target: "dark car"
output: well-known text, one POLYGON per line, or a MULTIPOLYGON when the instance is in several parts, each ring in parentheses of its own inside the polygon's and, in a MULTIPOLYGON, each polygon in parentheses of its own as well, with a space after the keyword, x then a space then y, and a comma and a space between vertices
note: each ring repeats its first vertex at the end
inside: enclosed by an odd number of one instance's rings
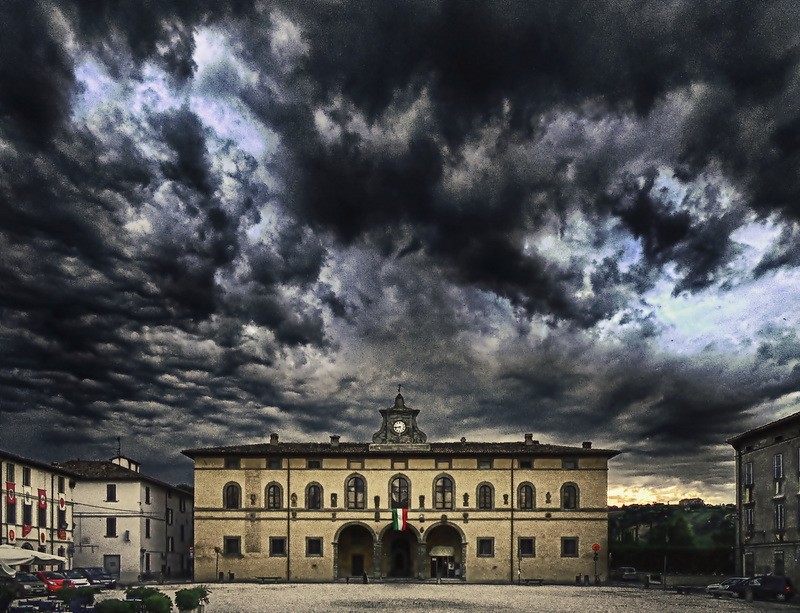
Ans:
POLYGON ((781 602, 790 599, 793 595, 793 587, 791 582, 787 577, 764 575, 752 577, 744 583, 730 586, 730 591, 736 591, 737 594, 748 599, 773 599, 781 602))
POLYGON ((737 591, 737 586, 742 586, 742 591, 745 583, 749 580, 745 577, 733 577, 724 580, 719 583, 711 584, 706 587, 706 592, 716 598, 723 596, 739 597, 743 596, 743 591, 741 592, 737 591))
POLYGON ((33 573, 21 572, 17 572, 13 578, 9 578, 5 580, 6 584, 13 586, 17 593, 17 598, 41 597, 47 594, 48 589, 44 582, 33 573))
POLYGON ((115 579, 101 567, 87 567, 85 568, 79 568, 75 569, 88 579, 92 587, 99 589, 111 589, 115 587, 116 583, 115 579))

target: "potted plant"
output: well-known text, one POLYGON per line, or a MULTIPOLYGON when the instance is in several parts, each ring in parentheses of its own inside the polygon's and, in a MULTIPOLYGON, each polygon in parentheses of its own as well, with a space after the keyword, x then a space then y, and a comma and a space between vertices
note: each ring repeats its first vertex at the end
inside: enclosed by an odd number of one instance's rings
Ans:
POLYGON ((175 595, 175 604, 179 611, 197 611, 200 613, 204 610, 204 604, 208 603, 208 596, 211 590, 205 586, 198 586, 193 588, 189 588, 177 591, 175 595))
POLYGON ((64 587, 56 591, 54 595, 58 599, 63 601, 68 610, 74 613, 80 612, 84 606, 90 605, 94 603, 95 591, 92 587, 64 587))
POLYGON ((94 608, 94 613, 135 613, 136 610, 133 602, 129 602, 117 599, 107 599, 97 603, 94 608))
POLYGON ((8 610, 12 601, 16 599, 18 595, 16 587, 9 581, 0 580, 0 613, 6 613, 8 610))

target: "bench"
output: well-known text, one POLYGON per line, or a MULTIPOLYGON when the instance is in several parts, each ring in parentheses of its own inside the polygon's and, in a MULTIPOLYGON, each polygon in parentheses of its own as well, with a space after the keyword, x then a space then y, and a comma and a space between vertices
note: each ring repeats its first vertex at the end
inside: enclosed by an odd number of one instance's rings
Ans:
POLYGON ((269 583, 276 583, 282 580, 282 577, 272 576, 270 577, 257 577, 260 583, 264 584, 269 583))
POLYGON ((526 579, 522 580, 524 581, 526 585, 536 585, 540 586, 544 584, 544 579, 538 578, 535 578, 531 579, 526 579))

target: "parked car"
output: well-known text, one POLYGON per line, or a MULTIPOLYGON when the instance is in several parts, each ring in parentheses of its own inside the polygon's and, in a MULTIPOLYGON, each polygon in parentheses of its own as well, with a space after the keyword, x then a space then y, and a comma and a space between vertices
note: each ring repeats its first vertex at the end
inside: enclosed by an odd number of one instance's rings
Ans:
POLYGON ((750 599, 774 599, 778 601, 785 601, 792 597, 794 592, 791 581, 787 577, 777 576, 763 575, 753 577, 742 583, 732 585, 729 589, 737 592, 738 596, 750 599))
POLYGON ((83 587, 90 587, 91 584, 88 578, 87 578, 76 569, 68 570, 61 571, 70 581, 71 588, 72 587, 78 588, 83 587))
POLYGON ((92 587, 99 589, 112 589, 115 587, 116 583, 115 579, 101 567, 86 567, 75 569, 88 579, 92 587))
POLYGON ((638 581, 638 576, 635 568, 631 567, 620 567, 613 573, 613 578, 617 580, 628 581, 638 581))
POLYGON ((54 592, 63 587, 69 587, 70 583, 69 579, 65 577, 62 573, 53 571, 40 571, 35 573, 45 584, 49 592, 54 592))
POLYGON ((18 598, 26 598, 43 596, 47 594, 48 589, 45 583, 33 573, 21 572, 17 572, 14 577, 8 578, 5 582, 16 589, 18 598))
POLYGON ((739 597, 743 594, 736 590, 736 586, 742 585, 748 581, 748 578, 744 577, 733 577, 724 580, 718 583, 708 585, 706 588, 707 593, 717 598, 724 596, 739 597))

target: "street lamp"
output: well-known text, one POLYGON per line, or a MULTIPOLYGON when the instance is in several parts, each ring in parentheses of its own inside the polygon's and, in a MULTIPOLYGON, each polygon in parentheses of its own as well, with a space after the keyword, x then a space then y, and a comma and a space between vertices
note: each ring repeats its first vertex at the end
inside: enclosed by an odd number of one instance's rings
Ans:
POLYGON ((221 550, 219 547, 215 547, 214 549, 216 556, 215 576, 219 581, 219 556, 221 552, 221 550))

